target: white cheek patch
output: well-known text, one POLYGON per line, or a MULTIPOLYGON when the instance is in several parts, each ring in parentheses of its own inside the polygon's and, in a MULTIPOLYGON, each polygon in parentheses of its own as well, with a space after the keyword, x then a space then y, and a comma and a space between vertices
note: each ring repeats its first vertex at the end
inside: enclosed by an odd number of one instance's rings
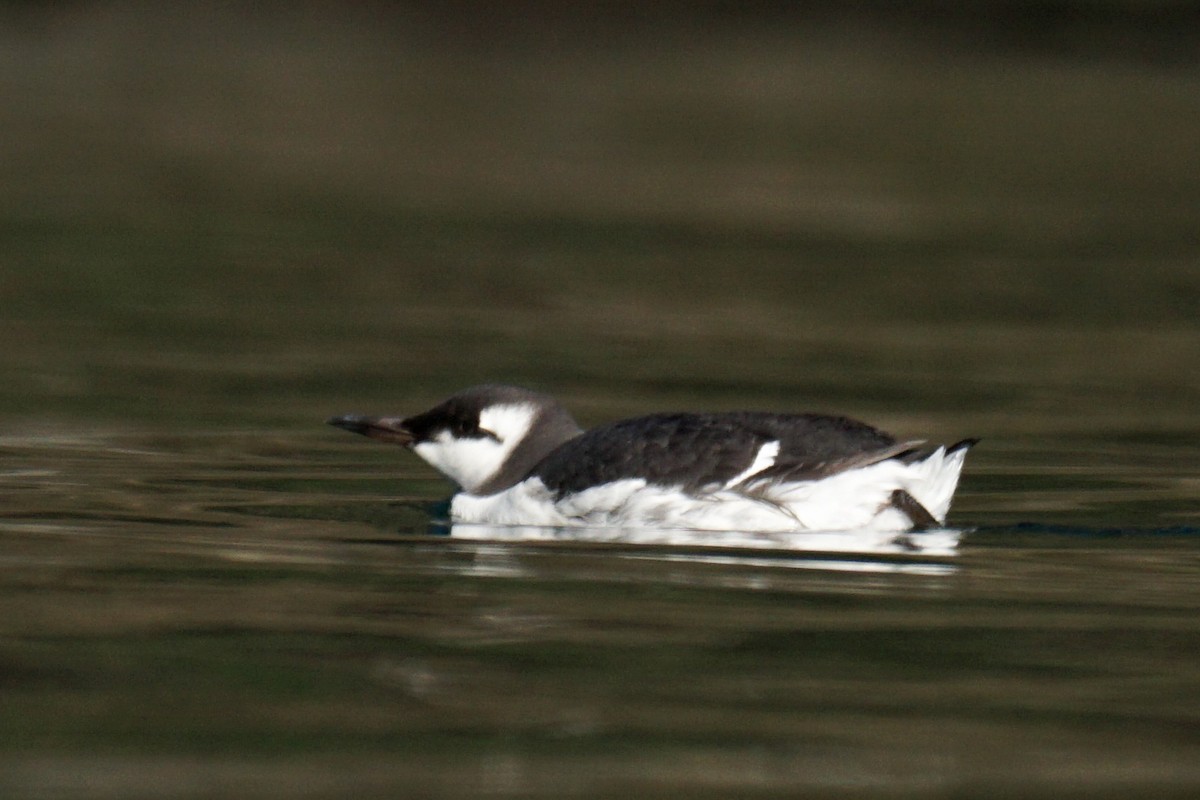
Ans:
POLYGON ((480 428, 495 435, 501 444, 508 446, 509 450, 528 433, 532 424, 536 409, 530 405, 494 405, 481 410, 479 424, 480 428))
POLYGON ((496 435, 470 438, 456 438, 444 430, 431 440, 415 444, 412 449, 421 458, 457 483, 467 492, 473 493, 488 482, 500 469, 512 451, 528 431, 535 414, 534 407, 526 405, 507 405, 488 407, 480 414, 480 427, 496 435))

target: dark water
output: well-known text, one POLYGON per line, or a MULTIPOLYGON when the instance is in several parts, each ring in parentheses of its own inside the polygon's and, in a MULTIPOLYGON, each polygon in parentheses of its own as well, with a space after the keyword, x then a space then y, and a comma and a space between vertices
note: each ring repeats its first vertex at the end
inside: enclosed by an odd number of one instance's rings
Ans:
POLYGON ((626 535, 599 541, 515 542, 430 535, 426 503, 445 495, 441 483, 402 459, 390 470, 371 448, 321 432, 286 435, 259 433, 8 437, 0 443, 5 462, 3 712, 7 796, 341 796, 344 792, 450 795, 805 794, 1107 796, 1187 796, 1200 782, 1197 725, 1200 547, 1168 464, 1141 464, 1133 476, 1102 465, 1108 448, 1075 448, 1071 466, 1046 468, 1047 450, 980 454, 969 470, 953 520, 981 524, 961 537, 931 533, 918 549, 844 548, 830 540, 754 548, 733 536, 698 542, 638 544, 626 535), (1125 509, 1157 507, 1170 512, 1132 520, 1125 509), (1111 523, 1069 523, 1073 515, 1111 523))
POLYGON ((428 11, 184 12, 74 4, 63 10, 4 9, 4 126, 0 237, 0 795, 8 798, 524 796, 553 797, 1193 797, 1200 792, 1200 265, 1199 72, 1187 47, 1117 34, 1141 13, 1119 4, 1075 28, 1058 18, 1055 42, 892 16, 570 17, 495 16, 470 24, 428 11), (637 532, 531 537, 435 524, 448 487, 409 455, 322 426, 332 412, 420 410, 453 390, 490 379, 553 391, 587 424, 652 410, 750 407, 852 413, 908 438, 984 438, 969 458, 949 529, 896 544, 835 536, 667 536, 637 532))

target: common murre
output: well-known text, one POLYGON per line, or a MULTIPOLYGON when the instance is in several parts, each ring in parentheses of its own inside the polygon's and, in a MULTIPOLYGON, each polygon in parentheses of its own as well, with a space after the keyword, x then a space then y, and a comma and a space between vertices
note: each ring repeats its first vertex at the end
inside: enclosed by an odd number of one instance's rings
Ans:
POLYGON ((410 417, 343 415, 328 419, 330 425, 409 448, 461 487, 450 503, 453 522, 495 525, 657 527, 706 530, 791 531, 795 530, 898 532, 943 526, 968 451, 978 440, 966 439, 950 446, 922 447, 922 441, 901 441, 869 425, 843 416, 757 412, 662 413, 608 423, 585 432, 551 396, 512 386, 484 385, 466 389, 427 411, 410 417))

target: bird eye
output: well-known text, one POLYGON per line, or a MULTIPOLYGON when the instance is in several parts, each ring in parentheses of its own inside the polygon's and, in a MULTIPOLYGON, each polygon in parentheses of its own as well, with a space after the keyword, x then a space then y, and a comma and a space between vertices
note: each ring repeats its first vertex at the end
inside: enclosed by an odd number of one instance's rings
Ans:
POLYGON ((447 429, 452 436, 459 439, 466 438, 490 438, 498 442, 500 441, 500 437, 493 432, 482 428, 479 424, 478 420, 472 419, 456 418, 448 422, 447 429))

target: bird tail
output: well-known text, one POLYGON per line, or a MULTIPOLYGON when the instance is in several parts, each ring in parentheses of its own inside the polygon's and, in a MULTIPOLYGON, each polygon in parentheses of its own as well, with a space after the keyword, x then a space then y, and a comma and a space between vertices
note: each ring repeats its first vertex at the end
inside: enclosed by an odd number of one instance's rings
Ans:
POLYGON ((938 525, 943 524, 948 513, 968 451, 980 440, 974 438, 962 440, 947 447, 938 447, 926 457, 912 463, 913 468, 906 481, 903 490, 920 510, 897 507, 906 513, 917 527, 932 527, 919 511, 923 511, 938 525), (922 519, 914 519, 913 512, 922 519))

